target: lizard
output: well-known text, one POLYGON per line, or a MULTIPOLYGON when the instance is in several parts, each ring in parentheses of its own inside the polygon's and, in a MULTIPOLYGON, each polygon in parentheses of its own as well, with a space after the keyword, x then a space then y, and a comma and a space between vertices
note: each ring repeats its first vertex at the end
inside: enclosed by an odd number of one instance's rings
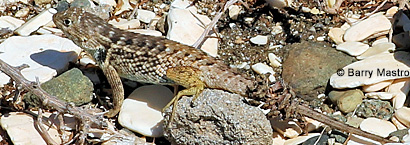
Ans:
POLYGON ((134 81, 146 83, 166 85, 182 85, 185 89, 178 92, 174 98, 164 108, 164 109, 173 104, 173 108, 170 121, 171 122, 174 114, 178 99, 182 96, 189 95, 193 95, 195 99, 204 88, 222 89, 242 96, 246 96, 250 87, 254 85, 254 80, 244 76, 235 69, 230 67, 220 60, 209 55, 203 51, 187 45, 161 37, 151 36, 127 31, 116 28, 97 16, 87 12, 81 8, 72 7, 53 15, 53 20, 57 27, 62 30, 65 35, 95 60, 107 78, 108 82, 113 90, 113 108, 103 115, 109 117, 113 117, 118 113, 124 99, 124 91, 120 77, 134 81))

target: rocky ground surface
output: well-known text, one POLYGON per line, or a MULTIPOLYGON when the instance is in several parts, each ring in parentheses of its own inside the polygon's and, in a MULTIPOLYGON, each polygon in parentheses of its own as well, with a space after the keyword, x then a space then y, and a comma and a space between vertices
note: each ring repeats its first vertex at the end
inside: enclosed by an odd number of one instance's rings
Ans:
POLYGON ((328 124, 319 122, 309 116, 299 116, 295 118, 287 118, 283 116, 295 116, 289 112, 275 109, 279 107, 269 103, 274 99, 284 102, 285 108, 291 104, 287 99, 302 101, 317 111, 349 125, 393 141, 410 143, 410 110, 407 99, 410 88, 410 53, 406 51, 410 46, 410 21, 407 1, 383 1, 379 0, 349 1, 324 0, 326 1, 254 0, 239 2, 225 6, 227 1, 211 0, 202 1, 162 0, 143 1, 131 0, 2 0, 0 4, 0 59, 13 66, 30 65, 21 71, 24 78, 36 84, 41 83, 35 88, 41 88, 68 104, 51 107, 47 105, 50 100, 44 99, 25 89, 23 85, 12 80, 4 73, 0 73, 0 99, 1 103, 0 120, 0 140, 2 144, 68 144, 72 143, 133 144, 243 144, 259 142, 263 144, 381 144, 374 141, 327 127, 328 124), (194 46, 223 61, 230 66, 274 89, 280 83, 284 89, 280 89, 269 98, 256 103, 233 94, 219 90, 207 89, 193 102, 191 97, 182 97, 173 123, 168 126, 171 109, 161 110, 173 98, 173 87, 138 83, 124 79, 125 99, 119 115, 113 118, 99 118, 105 125, 101 128, 95 129, 96 124, 89 124, 72 111, 59 116, 58 107, 87 109, 81 114, 90 114, 100 116, 111 107, 110 98, 112 91, 103 73, 89 56, 71 41, 65 37, 52 21, 52 14, 70 7, 81 7, 107 21, 114 26, 124 30, 167 38, 188 45, 194 46), (214 19, 216 23, 204 43, 200 46, 196 42, 214 19), (292 93, 291 98, 280 98, 292 93), (256 107, 259 102, 265 107, 256 107))

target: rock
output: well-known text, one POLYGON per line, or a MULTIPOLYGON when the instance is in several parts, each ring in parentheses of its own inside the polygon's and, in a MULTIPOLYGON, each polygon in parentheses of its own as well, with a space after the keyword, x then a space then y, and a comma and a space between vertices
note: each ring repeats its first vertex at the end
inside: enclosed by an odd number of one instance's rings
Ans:
MULTIPOLYGON (((23 64, 27 64, 31 67, 26 68, 21 71, 24 77, 30 81, 36 82, 36 77, 38 77, 40 84, 49 80, 58 73, 62 72, 68 68, 68 62, 76 62, 78 55, 82 49, 75 45, 71 40, 53 35, 35 35, 30 37, 13 36, 7 39, 2 43, 0 45, 0 52, 4 52, 0 54, 0 58, 7 63, 13 66, 19 66, 23 64)), ((5 84, 9 82, 9 77, 2 73, 0 73, 0 84, 5 84)))
POLYGON ((366 85, 362 87, 362 91, 365 92, 375 92, 381 90, 385 88, 391 84, 392 84, 393 80, 388 80, 384 81, 377 83, 369 85, 366 85))
MULTIPOLYGON (((85 76, 82 73, 78 68, 74 68, 70 70, 51 80, 41 84, 41 88, 50 94, 54 96, 63 101, 73 103, 78 106, 90 102, 92 99, 93 90, 94 88, 92 82, 85 76)), ((37 106, 42 104, 42 100, 39 100, 38 97, 31 93, 27 93, 24 97, 24 101, 28 104, 33 106, 37 106)))
POLYGON ((410 48, 410 41, 407 41, 410 39, 410 35, 409 32, 402 32, 393 36, 392 41, 396 44, 398 48, 410 48))
POLYGON ((30 8, 26 7, 24 8, 23 8, 17 11, 14 16, 18 18, 25 17, 29 14, 30 10, 30 8))
POLYGON ((234 20, 236 20, 241 10, 241 8, 237 5, 232 5, 228 8, 229 12, 229 14, 228 12, 230 18, 234 20))
POLYGON ((402 79, 393 80, 395 81, 387 88, 387 92, 391 93, 396 94, 393 98, 393 106, 395 109, 399 109, 399 108, 403 107, 404 104, 408 94, 410 90, 410 78, 404 78, 402 79))
POLYGON ((51 0, 34 0, 34 2, 36 5, 40 5, 49 4, 53 1, 51 0))
POLYGON ((355 88, 360 86, 373 84, 384 81, 408 77, 410 74, 407 76, 405 76, 406 70, 410 70, 409 63, 410 65, 410 53, 401 51, 393 53, 384 53, 373 56, 360 61, 358 61, 344 67, 343 69, 345 73, 340 76, 336 73, 330 77, 330 85, 335 88, 339 89, 348 88, 355 88), (366 75, 362 73, 358 76, 351 73, 349 77, 349 71, 352 72, 362 71, 363 70, 368 70, 368 72, 373 72, 372 77, 367 73, 366 75), (396 71, 401 69, 402 74, 400 75, 396 74, 395 76, 392 72, 396 71))
POLYGON ((358 105, 362 103, 364 96, 363 92, 357 89, 353 89, 355 90, 340 91, 336 91, 334 90, 329 93, 329 99, 335 104, 336 104, 340 111, 347 113, 354 111, 358 105))
POLYGON ((395 29, 399 28, 403 28, 404 25, 410 23, 410 19, 408 18, 406 14, 403 13, 403 11, 398 11, 394 17, 395 18, 395 22, 394 24, 395 26, 393 27, 395 32, 395 29))
MULTIPOLYGON (((209 24, 211 21, 207 16, 198 14, 196 8, 192 6, 193 7, 187 7, 190 5, 187 1, 179 0, 175 0, 171 5, 169 12, 167 16, 168 24, 169 29, 166 37, 171 40, 173 40, 190 46, 194 44, 202 34, 204 30, 203 26, 199 24, 201 24, 201 22, 205 25, 209 24)), ((212 56, 217 56, 218 40, 217 38, 208 38, 204 43, 201 48, 205 52, 212 56)), ((210 35, 215 37, 215 34, 210 35)))
POLYGON ((382 37, 377 38, 377 40, 375 40, 372 44, 372 46, 374 46, 381 43, 388 43, 389 40, 388 39, 386 36, 382 36, 382 37))
POLYGON ((387 10, 385 15, 387 16, 385 17, 392 18, 394 15, 394 13, 395 15, 398 10, 398 7, 397 6, 393 6, 391 7, 387 10))
POLYGON ((52 18, 53 14, 57 13, 57 11, 55 9, 51 8, 44 10, 36 16, 32 18, 21 26, 15 30, 15 34, 16 33, 23 36, 28 36, 33 32, 40 28, 42 26, 52 21, 52 18))
POLYGON ((396 126, 398 130, 407 129, 407 127, 402 123, 394 116, 391 118, 391 122, 396 126))
POLYGON ((363 121, 360 125, 360 129, 364 131, 366 131, 370 133, 378 135, 382 137, 387 137, 390 133, 395 131, 397 130, 395 126, 391 122, 384 120, 383 120, 376 118, 368 118, 364 120, 363 121))
POLYGON ((345 31, 351 27, 349 23, 345 22, 340 28, 345 31))
POLYGON ((274 54, 273 53, 269 53, 268 56, 269 62, 270 60, 270 65, 273 67, 279 67, 283 65, 280 63, 281 61, 281 59, 274 54))
POLYGON ((310 13, 315 15, 320 13, 320 10, 315 7, 312 9, 311 9, 310 13))
POLYGON ((116 1, 114 0, 92 0, 95 2, 99 4, 100 5, 104 5, 102 4, 108 5, 114 7, 118 6, 117 5, 116 1))
POLYGON ((22 25, 24 22, 23 20, 17 19, 13 17, 9 16, 1 16, 0 19, 0 29, 2 28, 6 28, 12 30, 14 30, 22 25))
POLYGON ((265 74, 269 73, 271 74, 275 74, 275 73, 271 67, 263 63, 259 63, 255 64, 251 66, 254 71, 259 74, 265 74))
POLYGON ((376 55, 382 53, 388 53, 394 51, 396 47, 394 43, 390 43, 388 42, 386 43, 381 43, 373 46, 366 51, 364 53, 357 57, 356 58, 360 60, 376 55))
POLYGON ((149 85, 140 87, 133 91, 127 99, 125 99, 120 111, 118 118, 120 125, 126 128, 139 133, 145 136, 155 137, 159 137, 163 136, 163 123, 162 110, 172 99, 174 95, 167 87, 160 85, 149 85))
POLYGON ((291 139, 289 139, 285 141, 285 145, 295 145, 300 144, 311 138, 315 137, 320 135, 320 133, 310 133, 307 135, 301 136, 291 139))
POLYGON ((361 118, 353 116, 354 117, 348 117, 347 120, 346 124, 350 125, 350 126, 358 128, 363 120, 365 119, 361 118))
MULTIPOLYGON (((35 126, 33 117, 30 115, 20 112, 11 112, 1 116, 0 120, 0 124, 1 126, 7 133, 13 143, 13 144, 36 145, 47 145, 47 144, 42 137, 38 131, 35 126)), ((60 134, 59 134, 55 125, 49 126, 43 124, 43 127, 47 129, 46 130, 50 137, 58 144, 62 144, 60 137, 60 134)))
POLYGON ((287 138, 294 138, 299 136, 303 131, 299 126, 298 124, 293 121, 282 121, 278 118, 273 118, 269 120, 271 121, 270 122, 275 131, 279 132, 281 135, 287 138))
POLYGON ((153 12, 147 10, 139 9, 137 10, 138 16, 137 14, 137 19, 145 23, 150 23, 153 18, 155 18, 156 14, 153 12))
POLYGON ((369 45, 359 42, 346 42, 339 44, 336 48, 336 49, 346 53, 352 56, 357 56, 363 53, 367 50, 369 49, 369 45))
POLYGON ((292 4, 293 0, 266 0, 266 3, 270 4, 268 5, 274 8, 281 8, 288 7, 291 2, 292 4))
POLYGON ((340 44, 344 42, 343 40, 343 36, 345 32, 342 28, 333 28, 329 30, 328 35, 333 41, 334 42, 337 44, 340 44))
POLYGON ((132 30, 127 30, 131 32, 138 33, 147 35, 156 36, 162 36, 162 33, 158 31, 154 30, 140 29, 136 29, 132 30))
POLYGON ((357 116, 366 118, 373 117, 385 120, 389 120, 393 115, 394 108, 391 106, 389 101, 385 101, 379 100, 369 99, 371 100, 364 100, 362 104, 361 104, 357 107, 356 112, 357 116))
POLYGON ((381 92, 372 92, 370 93, 366 93, 365 96, 367 98, 377 99, 384 100, 389 100, 393 98, 393 96, 397 95, 395 93, 381 92))
POLYGON ((352 26, 348 29, 346 31, 344 35, 344 40, 347 41, 361 41, 366 39, 377 33, 385 33, 387 34, 392 25, 391 24, 387 17, 383 15, 375 15, 377 16, 372 16, 352 26))
POLYGON ((289 84, 298 95, 310 98, 316 98, 318 94, 323 93, 328 82, 329 77, 338 69, 342 67, 355 61, 355 59, 342 52, 336 50, 329 46, 324 43, 306 42, 296 43, 286 46, 282 48, 285 52, 284 56, 283 69, 282 76, 285 82, 289 84))
POLYGON ((118 3, 122 3, 122 4, 119 10, 117 11, 116 11, 115 15, 118 15, 125 11, 128 11, 133 9, 134 8, 130 5, 129 0, 119 0, 118 3), (120 2, 121 1, 123 2, 120 2))
POLYGON ((406 107, 401 107, 403 108, 400 108, 396 110, 394 115, 398 121, 399 121, 404 125, 407 127, 410 127, 410 108, 406 107))
POLYGON ((140 24, 139 20, 135 19, 133 19, 129 21, 127 19, 119 18, 118 19, 119 21, 117 22, 115 18, 107 23, 111 24, 120 29, 126 30, 131 29, 135 29, 139 27, 140 25, 140 24))
MULTIPOLYGON (((220 90, 213 90, 205 89, 193 103, 192 101, 192 97, 182 97, 179 101, 174 119, 169 128, 165 128, 165 136, 172 144, 247 144, 249 143, 272 144, 272 129, 269 122, 261 110, 257 108, 244 103, 241 96, 235 94, 231 94, 220 90)), ((169 121, 170 114, 172 109, 169 108, 165 110, 165 123, 166 125, 169 121)))
POLYGON ((250 38, 250 42, 257 45, 263 45, 267 44, 268 40, 268 37, 266 36, 261 35, 257 35, 257 36, 250 38))

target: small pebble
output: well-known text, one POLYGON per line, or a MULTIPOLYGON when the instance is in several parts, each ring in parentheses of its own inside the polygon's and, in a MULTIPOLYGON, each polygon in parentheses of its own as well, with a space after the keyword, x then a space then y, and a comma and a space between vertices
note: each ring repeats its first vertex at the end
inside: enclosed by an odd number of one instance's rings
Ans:
POLYGON ((334 91, 336 90, 330 92, 329 95, 330 100, 335 104, 336 104, 339 110, 345 113, 348 113, 354 111, 357 107, 358 105, 362 103, 364 96, 363 92, 357 89, 353 89, 355 90, 338 91, 334 91))
POLYGON ((268 40, 268 36, 257 35, 257 36, 251 38, 250 41, 254 44, 259 45, 263 45, 267 44, 268 40))
POLYGON ((137 14, 137 19, 145 23, 150 23, 152 19, 154 19, 156 15, 155 13, 147 10, 139 9, 137 10, 138 16, 137 14))
POLYGON ((259 74, 264 74, 269 73, 273 75, 274 73, 275 75, 275 73, 271 67, 263 63, 258 63, 256 64, 255 64, 251 66, 254 71, 259 74))
POLYGON ((281 59, 274 54, 273 53, 269 53, 268 56, 270 63, 271 66, 274 67, 279 67, 283 65, 280 63, 281 61, 281 59))
POLYGON ((33 32, 40 28, 42 26, 52 21, 52 15, 58 12, 55 9, 51 8, 49 9, 46 9, 36 16, 32 18, 17 29, 14 31, 18 34, 24 36, 28 36, 33 32))
POLYGON ((228 8, 229 12, 229 17, 234 20, 236 20, 241 10, 241 8, 237 5, 232 5, 228 8))
POLYGON ((343 36, 345 32, 346 31, 341 28, 333 28, 329 30, 328 35, 329 36, 331 40, 337 44, 340 44, 344 42, 343 40, 343 36))

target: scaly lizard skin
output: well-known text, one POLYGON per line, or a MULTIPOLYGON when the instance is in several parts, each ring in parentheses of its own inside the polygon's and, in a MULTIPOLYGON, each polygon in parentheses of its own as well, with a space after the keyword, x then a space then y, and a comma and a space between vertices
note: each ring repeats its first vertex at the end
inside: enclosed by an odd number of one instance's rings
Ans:
POLYGON ((170 84, 183 86, 188 89, 180 91, 173 100, 175 109, 176 102, 183 95, 192 95, 196 96, 206 87, 220 89, 246 96, 248 88, 252 86, 254 81, 239 74, 236 70, 229 67, 221 61, 214 58, 201 51, 190 46, 160 37, 150 36, 126 31, 116 28, 104 21, 99 17, 89 13, 80 8, 69 8, 69 9, 58 13, 53 16, 53 21, 62 32, 77 45, 86 50, 88 54, 94 58, 106 76, 110 85, 113 89, 113 100, 114 108, 104 115, 110 117, 115 116, 119 111, 123 101, 124 96, 124 92, 120 77, 126 78, 135 81, 156 84, 170 84))

